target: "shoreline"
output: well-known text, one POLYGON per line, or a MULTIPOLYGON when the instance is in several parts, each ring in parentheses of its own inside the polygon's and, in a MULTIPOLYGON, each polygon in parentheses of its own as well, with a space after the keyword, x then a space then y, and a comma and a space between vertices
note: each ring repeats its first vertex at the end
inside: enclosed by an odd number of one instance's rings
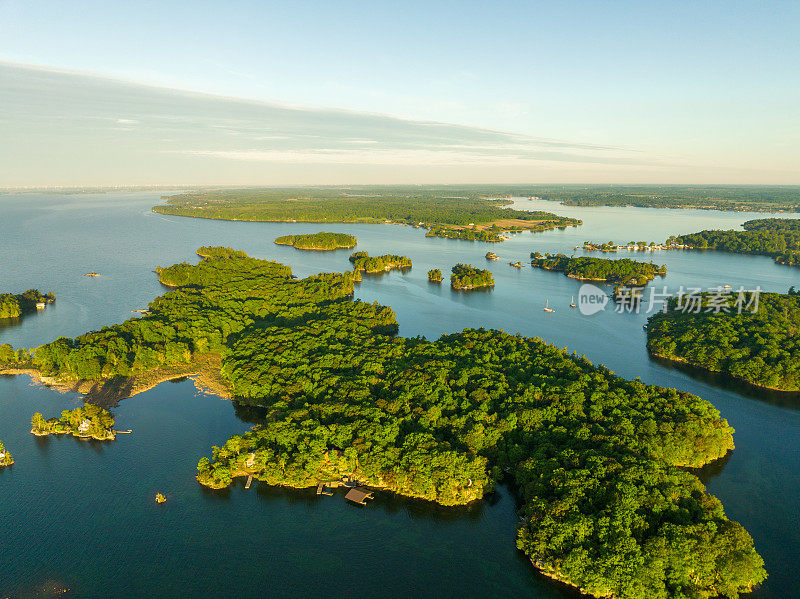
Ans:
POLYGON ((737 382, 746 384, 755 389, 761 389, 789 394, 800 394, 800 388, 794 390, 768 386, 759 384, 737 376, 725 370, 715 370, 690 362, 684 358, 676 357, 669 357, 652 351, 648 348, 648 354, 653 357, 676 364, 683 365, 713 374, 718 374, 728 376, 737 382))
POLYGON ((231 400, 232 396, 228 383, 221 378, 219 368, 221 364, 221 356, 214 354, 207 354, 185 365, 180 365, 167 369, 161 369, 129 377, 119 377, 98 381, 81 379, 77 380, 64 380, 42 375, 38 369, 30 368, 10 368, 0 369, 0 375, 30 375, 33 384, 40 384, 62 393, 77 393, 83 396, 85 401, 104 407, 113 407, 121 401, 153 389, 162 383, 183 378, 189 378, 200 392, 231 400))

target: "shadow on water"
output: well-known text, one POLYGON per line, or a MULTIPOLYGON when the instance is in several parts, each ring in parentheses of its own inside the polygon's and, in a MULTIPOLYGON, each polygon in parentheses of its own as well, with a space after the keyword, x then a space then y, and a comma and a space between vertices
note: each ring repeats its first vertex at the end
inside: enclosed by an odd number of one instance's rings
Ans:
POLYGON ((800 410, 800 392, 782 391, 764 388, 736 379, 723 373, 712 372, 699 367, 672 361, 651 355, 650 360, 669 370, 675 370, 686 374, 699 381, 726 391, 729 391, 779 407, 800 410))
POLYGON ((700 468, 694 469, 690 469, 701 481, 704 485, 708 485, 711 480, 721 475, 733 454, 733 450, 729 450, 725 456, 711 462, 700 468))

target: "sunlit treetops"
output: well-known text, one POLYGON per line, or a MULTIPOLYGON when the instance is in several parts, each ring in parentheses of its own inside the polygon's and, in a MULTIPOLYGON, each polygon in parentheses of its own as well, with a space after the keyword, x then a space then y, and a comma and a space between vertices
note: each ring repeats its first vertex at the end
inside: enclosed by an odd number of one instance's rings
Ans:
POLYGON ((352 248, 357 244, 357 240, 355 236, 341 233, 321 232, 311 234, 289 235, 276 238, 273 242, 279 245, 290 245, 298 249, 307 250, 328 251, 343 248, 352 248))

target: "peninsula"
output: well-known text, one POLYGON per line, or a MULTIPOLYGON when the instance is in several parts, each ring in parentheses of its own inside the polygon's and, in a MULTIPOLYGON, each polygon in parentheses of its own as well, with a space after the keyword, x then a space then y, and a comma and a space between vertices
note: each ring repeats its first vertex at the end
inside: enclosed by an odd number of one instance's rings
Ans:
POLYGON ((711 249, 735 253, 771 256, 777 263, 792 266, 800 266, 800 219, 770 219, 747 220, 742 226, 744 230, 706 230, 696 233, 669 237, 667 243, 679 244, 687 248, 700 250, 711 249))
POLYGON ((390 224, 401 224, 428 229, 428 236, 477 241, 497 242, 504 240, 503 233, 527 230, 538 231, 581 225, 581 220, 560 216, 549 212, 522 210, 504 207, 511 204, 506 188, 448 187, 361 186, 357 187, 275 188, 197 191, 168 196, 164 205, 153 206, 153 211, 163 214, 215 219, 284 222, 324 222, 390 224))
POLYGON ((721 372, 756 386, 784 391, 800 391, 800 348, 797 343, 797 324, 800 320, 800 294, 792 289, 789 294, 761 293, 756 299, 752 293, 706 293, 697 295, 697 304, 688 305, 695 300, 672 298, 668 303, 668 312, 656 312, 649 318, 647 328, 647 349, 653 356, 688 364, 713 372, 721 372))

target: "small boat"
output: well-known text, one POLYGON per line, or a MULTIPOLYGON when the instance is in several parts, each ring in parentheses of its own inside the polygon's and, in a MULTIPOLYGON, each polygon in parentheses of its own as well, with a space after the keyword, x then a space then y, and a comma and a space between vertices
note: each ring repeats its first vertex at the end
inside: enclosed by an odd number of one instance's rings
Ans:
POLYGON ((644 325, 643 326, 643 330, 648 330, 648 325, 646 324, 644 325))
POLYGON ((98 277, 100 276, 97 272, 93 271, 92 272, 85 274, 85 276, 90 277, 98 277))
POLYGON ((546 300, 546 305, 543 310, 550 313, 554 312, 554 309, 549 307, 549 300, 546 300))
POLYGON ((731 288, 731 286, 727 284, 726 283, 723 287, 723 289, 728 290, 732 289, 731 288))
POLYGON ((573 295, 571 300, 570 307, 575 309, 576 305, 574 301, 574 297, 573 295))

